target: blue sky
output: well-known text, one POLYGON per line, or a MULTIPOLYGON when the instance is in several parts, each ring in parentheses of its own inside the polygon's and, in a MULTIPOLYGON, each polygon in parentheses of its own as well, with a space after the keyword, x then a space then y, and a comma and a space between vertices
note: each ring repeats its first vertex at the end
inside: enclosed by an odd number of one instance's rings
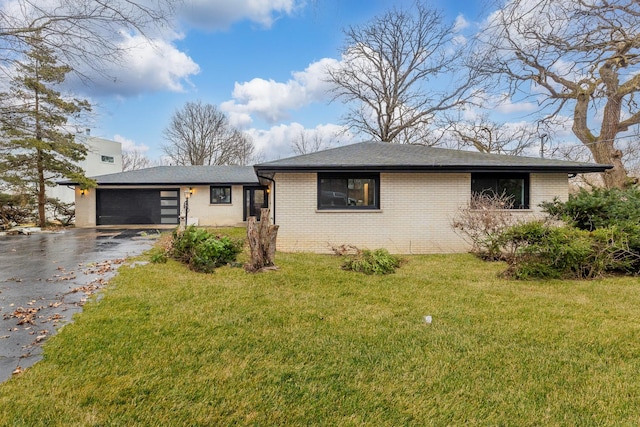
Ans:
MULTIPOLYGON (((162 156, 163 133, 174 111, 190 100, 214 104, 226 113, 234 124, 251 135, 264 161, 292 155, 290 140, 301 132, 318 132, 326 136, 338 129, 342 107, 340 103, 330 103, 320 78, 324 63, 341 60, 339 50, 344 41, 342 31, 346 26, 361 24, 395 6, 410 7, 413 1, 396 0, 186 0, 178 10, 178 30, 155 33, 153 47, 133 34, 124 42, 135 46, 129 54, 126 67, 114 67, 109 73, 117 78, 109 81, 97 79, 92 86, 77 86, 76 91, 95 105, 93 121, 90 125, 92 135, 120 141, 125 149, 137 148, 154 161, 162 156)), ((473 29, 475 22, 487 16, 483 0, 433 0, 431 4, 444 12, 446 19, 451 22, 463 17, 473 29)))

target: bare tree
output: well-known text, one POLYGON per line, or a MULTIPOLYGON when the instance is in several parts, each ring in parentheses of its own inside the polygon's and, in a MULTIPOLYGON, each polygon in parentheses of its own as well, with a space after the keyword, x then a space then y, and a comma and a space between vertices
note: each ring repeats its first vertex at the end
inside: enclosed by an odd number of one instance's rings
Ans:
POLYGON ((640 138, 636 130, 635 135, 631 138, 619 142, 618 148, 622 151, 625 167, 629 176, 635 177, 636 179, 640 179, 640 138))
POLYGON ((168 127, 164 131, 165 139, 169 142, 162 147, 165 154, 171 159, 172 163, 179 165, 246 165, 251 161, 254 150, 254 146, 250 137, 230 125, 226 116, 213 105, 199 102, 186 102, 185 106, 175 112, 168 127))
POLYGON ((10 2, 3 2, 0 6, 0 64, 8 65, 21 58, 24 52, 29 50, 29 40, 36 34, 40 35, 47 48, 53 51, 61 62, 73 68, 76 73, 83 68, 88 67, 95 71, 103 73, 108 63, 120 60, 126 49, 121 43, 122 39, 118 34, 140 34, 150 39, 151 32, 158 29, 170 27, 171 23, 170 19, 178 2, 171 0, 157 0, 153 2, 142 0, 17 0, 10 2))
POLYGON ((331 147, 331 142, 326 140, 319 132, 315 131, 306 132, 302 130, 297 137, 292 140, 291 147, 294 153, 298 155, 307 154, 317 152, 331 147))
MULTIPOLYGON (((625 168, 629 176, 633 179, 640 179, 640 136, 638 136, 638 129, 629 138, 619 139, 616 146, 622 152, 625 168)), ((566 143, 554 146, 550 152, 551 157, 566 159, 571 161, 584 162, 593 162, 593 157, 587 146, 580 144, 574 144, 566 143)), ((594 188, 603 186, 603 178, 600 173, 592 173, 588 174, 579 174, 571 180, 579 187, 587 187, 594 188)))
POLYGON ((353 104, 344 118, 344 123, 352 129, 369 135, 374 139, 386 142, 426 143, 431 124, 437 114, 462 104, 468 99, 475 81, 470 75, 456 82, 455 72, 460 70, 458 61, 465 56, 460 54, 461 46, 456 44, 454 25, 444 25, 441 13, 428 8, 420 1, 411 10, 393 9, 363 26, 350 27, 345 31, 346 45, 342 51, 342 66, 328 70, 329 82, 333 84, 334 99, 353 104))
POLYGON ((249 165, 253 163, 258 158, 258 154, 255 153, 255 147, 252 139, 249 135, 242 132, 240 130, 234 129, 231 137, 228 142, 230 154, 224 162, 224 164, 249 165))
POLYGON ((140 151, 135 149, 128 151, 122 151, 122 171, 129 171, 143 169, 151 167, 152 163, 150 159, 140 151))
POLYGON ((506 229, 518 223, 518 218, 509 207, 513 205, 513 199, 505 194, 483 193, 473 193, 467 205, 460 207, 451 222, 454 232, 472 245, 471 251, 481 257, 487 259, 498 259, 502 257, 500 241, 500 237, 506 229))
POLYGON ((616 139, 640 122, 640 111, 636 99, 640 91, 640 2, 633 0, 608 1, 604 0, 540 0, 533 2, 526 0, 512 0, 493 16, 490 26, 482 34, 486 49, 475 57, 485 56, 481 66, 488 73, 505 77, 510 85, 510 94, 524 93, 536 98, 540 104, 544 120, 557 119, 565 115, 570 117, 574 134, 590 151, 596 163, 613 164, 613 168, 603 174, 606 187, 623 187, 629 183, 616 139))
POLYGON ((488 114, 483 114, 472 120, 448 117, 448 132, 456 143, 457 148, 470 147, 474 148, 480 152, 514 155, 523 155, 533 147, 539 144, 541 140, 537 130, 525 124, 517 124, 511 125, 497 122, 490 119, 488 114))
MULTIPOLYGON (((577 144, 566 143, 562 144, 559 144, 552 148, 550 155, 552 157, 571 161, 584 162, 593 162, 593 157, 588 148, 582 144, 577 144)), ((582 173, 577 175, 569 180, 570 187, 569 188, 570 192, 576 191, 582 188, 600 188, 604 185, 602 173, 582 173)))

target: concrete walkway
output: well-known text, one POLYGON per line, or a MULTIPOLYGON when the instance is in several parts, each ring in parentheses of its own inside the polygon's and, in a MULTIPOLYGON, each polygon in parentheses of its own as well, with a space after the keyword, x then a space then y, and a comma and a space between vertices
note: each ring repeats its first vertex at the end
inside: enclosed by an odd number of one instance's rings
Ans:
POLYGON ((40 360, 42 356, 42 344, 63 325, 71 321, 74 314, 82 310, 83 304, 90 295, 100 290, 113 275, 127 257, 138 255, 152 247, 158 234, 158 230, 120 229, 70 229, 50 234, 45 232, 28 235, 0 236, 0 382, 6 381, 15 373, 22 371, 40 360))

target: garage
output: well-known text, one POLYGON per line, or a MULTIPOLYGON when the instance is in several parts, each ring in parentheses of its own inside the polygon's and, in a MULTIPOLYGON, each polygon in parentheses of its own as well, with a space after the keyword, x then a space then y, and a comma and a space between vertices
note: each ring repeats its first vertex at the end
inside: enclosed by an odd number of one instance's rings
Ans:
POLYGON ((75 181, 59 181, 60 185, 75 186, 76 227, 112 226, 129 225, 148 225, 156 227, 173 228, 188 220, 189 224, 213 226, 234 226, 243 223, 245 216, 254 213, 259 206, 266 205, 267 190, 263 187, 252 166, 212 165, 210 166, 159 166, 92 177, 96 183, 95 187, 85 188, 75 181), (249 205, 245 204, 243 197, 249 197, 249 205), (220 198, 220 193, 226 197, 220 198))
POLYGON ((98 188, 96 196, 96 225, 104 225, 179 224, 179 189, 102 189, 98 188))

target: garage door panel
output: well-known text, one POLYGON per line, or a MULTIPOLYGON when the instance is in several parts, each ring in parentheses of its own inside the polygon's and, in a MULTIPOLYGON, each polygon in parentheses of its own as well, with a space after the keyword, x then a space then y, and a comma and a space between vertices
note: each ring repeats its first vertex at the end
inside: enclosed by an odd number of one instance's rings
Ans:
POLYGON ((155 224, 178 224, 179 220, 179 190, 165 189, 97 189, 97 203, 96 208, 98 225, 132 225, 155 224))

